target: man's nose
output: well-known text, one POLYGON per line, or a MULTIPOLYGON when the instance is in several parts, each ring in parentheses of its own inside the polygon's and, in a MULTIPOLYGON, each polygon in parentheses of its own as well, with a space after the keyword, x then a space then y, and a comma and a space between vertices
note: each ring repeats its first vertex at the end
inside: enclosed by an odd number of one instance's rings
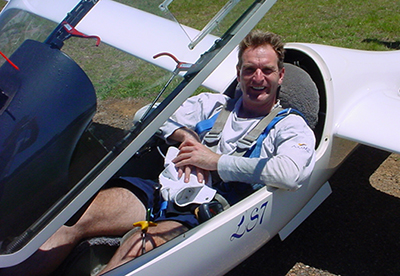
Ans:
POLYGON ((264 79, 264 75, 261 69, 258 68, 254 73, 253 78, 254 81, 262 81, 264 79))

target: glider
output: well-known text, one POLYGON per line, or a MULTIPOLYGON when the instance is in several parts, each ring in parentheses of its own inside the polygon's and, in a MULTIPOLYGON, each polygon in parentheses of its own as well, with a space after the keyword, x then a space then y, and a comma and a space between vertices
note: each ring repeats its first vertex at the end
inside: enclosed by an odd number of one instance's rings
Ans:
MULTIPOLYGON (((163 162, 155 149, 158 145, 153 136, 165 120, 201 85, 216 93, 233 93, 235 85, 236 47, 246 34, 251 31, 274 4, 276 0, 228 1, 200 31, 179 23, 179 19, 170 10, 173 1, 138 1, 135 7, 108 0, 10 0, 0 15, 0 49, 7 58, 0 69, 0 267, 13 266, 27 259, 62 225, 72 223, 81 210, 108 180, 129 168, 134 176, 158 175, 163 162), (121 65, 129 62, 125 57, 137 56, 137 72, 147 70, 143 64, 153 64, 172 73, 172 77, 160 86, 160 94, 141 118, 124 130, 93 122, 98 102, 96 95, 99 86, 88 75, 96 69, 78 65, 85 57, 88 45, 92 45, 91 58, 112 53, 121 53, 122 57, 109 71, 119 70, 121 65), (66 51, 81 52, 80 60, 73 60, 66 51), (225 20, 229 22, 227 27, 220 23, 225 20), (75 41, 85 41, 82 47, 75 41)), ((194 271, 204 274, 221 275, 233 268, 278 234, 283 240, 328 197, 331 192, 328 180, 343 161, 360 143, 400 154, 399 136, 400 122, 386 119, 400 117, 400 51, 374 52, 303 43, 287 43, 286 48, 286 74, 282 89, 283 103, 304 112, 317 137, 316 164, 310 181, 294 192, 265 187, 207 221, 159 247, 111 271, 106 275, 150 275, 161 272, 167 275, 188 275, 194 271)), ((76 268, 67 268, 67 274, 77 273, 76 268)), ((97 264, 84 264, 91 268, 97 264)))

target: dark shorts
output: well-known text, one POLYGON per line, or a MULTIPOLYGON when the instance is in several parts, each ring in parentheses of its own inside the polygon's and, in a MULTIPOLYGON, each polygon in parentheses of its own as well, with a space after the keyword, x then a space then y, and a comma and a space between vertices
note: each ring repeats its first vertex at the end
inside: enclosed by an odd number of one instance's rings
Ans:
MULTIPOLYGON (((158 184, 157 182, 136 177, 121 177, 111 181, 111 186, 118 186, 123 187, 131 191, 139 198, 146 208, 153 208, 154 198, 154 193, 155 189, 154 186, 158 184)), ((230 205, 236 204, 238 202, 263 186, 263 185, 256 186, 247 184, 231 182, 226 184, 222 182, 212 187, 222 196, 228 201, 230 205)), ((163 214, 155 216, 154 220, 155 222, 159 221, 172 220, 177 221, 190 228, 196 227, 199 223, 193 212, 189 211, 180 210, 176 212, 164 212, 163 214)), ((167 208, 170 210, 176 210, 176 208, 167 208)))
MULTIPOLYGON (((154 187, 157 183, 151 180, 147 180, 135 177, 122 177, 113 180, 113 185, 123 187, 128 189, 134 193, 141 201, 145 206, 147 208, 153 208, 154 198, 154 193, 155 189, 154 187)), ((159 221, 172 220, 177 221, 190 228, 196 227, 199 223, 194 214, 190 212, 184 212, 180 214, 164 212, 164 213, 160 215, 156 215, 154 219, 155 222, 159 221)), ((158 203, 161 204, 161 202, 158 203)))

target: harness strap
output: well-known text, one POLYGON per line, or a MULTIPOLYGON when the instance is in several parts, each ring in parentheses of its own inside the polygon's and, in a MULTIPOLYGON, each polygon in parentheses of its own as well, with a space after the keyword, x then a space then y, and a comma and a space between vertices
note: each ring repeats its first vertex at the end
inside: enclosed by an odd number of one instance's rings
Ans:
MULTIPOLYGON (((282 107, 276 107, 269 114, 259 121, 255 127, 246 135, 237 142, 237 150, 231 155, 240 157, 242 156, 252 158, 256 158, 260 157, 264 139, 265 139, 270 131, 277 123, 290 114, 295 114, 304 117, 302 113, 292 108, 283 109, 282 107)), ((222 130, 231 111, 232 111, 236 101, 232 101, 225 106, 221 111, 210 118, 202 121, 197 124, 195 129, 198 134, 211 129, 213 133, 207 137, 207 142, 205 139, 205 145, 215 152, 216 148, 221 137, 222 130)), ((262 184, 245 184, 237 182, 230 182, 230 184, 239 194, 243 195, 256 190, 265 185, 262 184)), ((218 175, 217 171, 212 171, 211 173, 213 181, 213 184, 220 185, 225 185, 218 175)))
MULTIPOLYGON (((211 119, 209 122, 211 124, 213 123, 211 130, 205 135, 204 139, 205 145, 211 149, 214 149, 217 145, 221 137, 221 134, 227 120, 237 101, 237 99, 230 99, 226 104, 222 110, 220 112, 214 123, 211 119)), ((212 117, 212 119, 214 118, 216 117, 212 117)))
MULTIPOLYGON (((290 114, 295 114, 304 117, 300 112, 292 108, 284 109, 281 107, 277 107, 270 112, 269 114, 259 121, 255 127, 246 135, 237 142, 237 150, 232 154, 233 156, 258 157, 260 156, 263 141, 266 137, 271 129, 283 118, 290 114)), ((215 152, 221 137, 222 131, 229 115, 236 103, 237 99, 230 99, 220 112, 215 114, 210 118, 202 121, 197 124, 195 130, 198 134, 210 130, 205 136, 204 139, 205 145, 215 152)))
POLYGON ((267 127, 278 114, 280 112, 284 109, 280 107, 276 107, 278 108, 273 109, 269 114, 259 121, 255 127, 245 136, 238 141, 237 144, 237 150, 231 155, 238 156, 242 156, 252 147, 254 143, 264 131, 267 127))
POLYGON ((196 133, 200 135, 202 133, 206 131, 207 131, 211 130, 216 120, 220 113, 220 111, 218 112, 208 119, 203 120, 196 124, 195 129, 194 129, 196 133))
MULTIPOLYGON (((205 145, 213 151, 215 151, 219 141, 220 141, 221 135, 226 122, 236 103, 238 99, 230 99, 221 111, 213 116, 209 119, 201 122, 203 124, 198 124, 196 127, 196 132, 200 133, 203 131, 211 128, 211 130, 205 135, 204 139, 205 145)), ((237 150, 232 154, 235 156, 242 156, 252 147, 254 143, 267 127, 270 123, 277 115, 277 114, 283 110, 281 107, 279 107, 272 110, 269 114, 259 121, 255 127, 244 137, 240 139, 237 143, 237 150)))
POLYGON ((301 113, 297 110, 290 108, 280 110, 277 114, 267 126, 263 132, 261 133, 257 139, 256 143, 245 153, 244 157, 256 158, 260 157, 262 145, 264 140, 270 131, 277 123, 288 115, 290 114, 294 114, 300 116, 304 118, 303 114, 301 113))

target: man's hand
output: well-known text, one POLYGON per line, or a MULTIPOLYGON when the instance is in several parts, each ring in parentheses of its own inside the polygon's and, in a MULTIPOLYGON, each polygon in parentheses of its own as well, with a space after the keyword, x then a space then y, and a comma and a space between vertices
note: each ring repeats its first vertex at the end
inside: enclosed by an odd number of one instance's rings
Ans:
POLYGON ((213 171, 217 170, 217 166, 220 155, 213 152, 205 146, 199 142, 192 139, 188 139, 181 144, 179 148, 180 150, 179 154, 172 161, 178 169, 178 176, 182 177, 183 174, 185 178, 184 181, 189 183, 190 174, 193 169, 196 169, 197 177, 199 182, 203 182, 208 176, 209 171, 213 171))

